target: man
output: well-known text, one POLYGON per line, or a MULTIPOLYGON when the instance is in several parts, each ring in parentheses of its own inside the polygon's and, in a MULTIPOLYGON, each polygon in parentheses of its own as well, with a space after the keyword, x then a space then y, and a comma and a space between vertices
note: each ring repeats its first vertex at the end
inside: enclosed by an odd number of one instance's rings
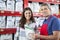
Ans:
POLYGON ((48 4, 42 4, 40 10, 40 11, 43 15, 45 18, 45 19, 42 26, 40 30, 40 35, 36 34, 35 34, 31 37, 36 38, 40 38, 40 40, 58 40, 59 26, 60 28, 58 19, 54 16, 51 15, 51 9, 48 4))

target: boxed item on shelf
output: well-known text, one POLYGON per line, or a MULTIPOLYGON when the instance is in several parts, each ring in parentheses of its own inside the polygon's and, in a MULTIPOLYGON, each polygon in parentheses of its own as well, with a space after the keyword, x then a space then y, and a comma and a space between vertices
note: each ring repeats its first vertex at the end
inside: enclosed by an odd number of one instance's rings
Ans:
POLYGON ((8 1, 6 0, 1 0, 4 1, 8 1))
POLYGON ((51 5, 52 14, 58 14, 59 12, 59 5, 57 4, 53 5, 51 5))
POLYGON ((0 10, 6 10, 6 6, 5 2, 1 1, 0 2, 0 10))
POLYGON ((14 0, 17 2, 24 1, 22 0, 14 0))
POLYGON ((21 18, 22 17, 15 17, 15 27, 19 27, 19 22, 21 18))
POLYGON ((37 21, 39 26, 42 26, 43 22, 45 19, 44 17, 39 17, 37 21))
POLYGON ((2 0, 0 0, 1 3, 2 0))
POLYGON ((12 40, 12 34, 4 34, 6 35, 1 35, 1 40, 12 40))
POLYGON ((14 21, 15 23, 15 17, 9 16, 7 16, 7 23, 6 28, 14 28, 15 26, 14 21))
POLYGON ((32 3, 28 3, 28 7, 30 7, 33 13, 33 7, 32 3))
POLYGON ((39 12, 39 10, 40 6, 38 2, 31 2, 33 3, 28 3, 28 7, 30 7, 31 8, 33 12, 39 12))
POLYGON ((5 16, 0 16, 0 28, 5 28, 5 24, 6 26, 5 21, 5 16))
POLYGON ((11 11, 15 11, 14 10, 15 1, 13 1, 7 0, 7 10, 11 11))
POLYGON ((39 12, 39 10, 40 6, 38 2, 32 2, 33 8, 33 12, 39 12))
POLYGON ((15 11, 17 11, 22 12, 23 10, 23 1, 19 1, 21 2, 16 2, 16 6, 15 11))
POLYGON ((38 27, 42 26, 43 22, 45 18, 43 17, 37 17, 39 18, 36 17, 34 18, 37 26, 38 27))

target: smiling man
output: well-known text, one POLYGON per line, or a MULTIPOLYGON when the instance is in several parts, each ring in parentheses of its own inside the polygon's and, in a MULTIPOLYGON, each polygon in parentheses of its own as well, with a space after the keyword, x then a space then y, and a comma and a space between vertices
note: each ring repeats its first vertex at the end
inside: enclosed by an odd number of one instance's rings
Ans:
POLYGON ((58 40, 58 35, 60 28, 59 30, 60 25, 59 27, 59 22, 57 18, 57 17, 51 15, 51 9, 48 4, 42 4, 40 10, 40 11, 43 15, 45 18, 45 19, 42 26, 41 27, 40 31, 40 35, 36 34, 35 33, 33 37, 38 38, 40 38, 40 40, 58 40))

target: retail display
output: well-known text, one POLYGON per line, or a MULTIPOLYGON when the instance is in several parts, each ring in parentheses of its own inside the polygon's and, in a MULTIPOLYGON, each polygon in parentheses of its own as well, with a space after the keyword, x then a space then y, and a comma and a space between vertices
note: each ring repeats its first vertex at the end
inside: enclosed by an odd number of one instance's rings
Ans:
POLYGON ((0 28, 6 28, 6 25, 5 22, 6 24, 5 20, 5 16, 0 16, 0 28))
MULTIPOLYGON (((17 33, 15 33, 13 38, 15 39, 13 40, 20 40, 25 39, 26 40, 26 36, 29 32, 34 33, 32 29, 27 27, 30 27, 26 25, 25 24, 26 29, 25 27, 26 30, 25 31, 24 33, 24 29, 23 31, 20 32, 19 26, 19 22, 21 18, 21 14, 22 14, 24 8, 26 7, 30 7, 33 13, 33 14, 36 24, 37 27, 43 26, 42 25, 45 18, 44 19, 43 14, 41 17, 41 13, 39 13, 40 8, 42 3, 49 3, 47 4, 52 6, 50 6, 51 8, 51 15, 52 15, 56 16, 59 20, 60 23, 60 14, 59 9, 60 1, 58 0, 41 0, 43 1, 37 0, 0 0, 0 26, 1 30, 3 27, 4 29, 7 28, 7 30, 9 28, 16 28, 17 29, 16 32, 17 33), (24 34, 25 32, 27 32, 26 35, 21 35, 24 34), (25 36, 23 37, 20 36, 25 36), (28 28, 28 29, 27 30, 27 28, 28 28), (22 32, 22 34, 21 33, 22 32)), ((2 34, 4 35, 1 34, 0 36, 0 40, 12 40, 12 34, 2 34)), ((0 29, 0 33, 4 33, 5 31, 1 31, 0 29)), ((28 35, 27 37, 31 39, 28 35)), ((10 32, 8 30, 7 31, 10 32)), ((14 29, 12 29, 12 30, 13 30, 14 29)))
POLYGON ((7 18, 7 23, 6 28, 14 28, 15 26, 14 21, 15 23, 15 17, 9 16, 7 18))
POLYGON ((16 6, 15 11, 22 12, 23 10, 23 1, 19 1, 21 2, 16 2, 16 6))
POLYGON ((19 27, 19 22, 21 18, 22 17, 15 17, 15 27, 19 27))
POLYGON ((10 11, 14 11, 14 7, 15 1, 11 0, 7 0, 7 10, 10 11))
POLYGON ((0 10, 6 10, 6 6, 5 2, 1 1, 0 2, 0 10))
POLYGON ((12 34, 7 34, 5 35, 1 35, 1 40, 12 40, 12 34))

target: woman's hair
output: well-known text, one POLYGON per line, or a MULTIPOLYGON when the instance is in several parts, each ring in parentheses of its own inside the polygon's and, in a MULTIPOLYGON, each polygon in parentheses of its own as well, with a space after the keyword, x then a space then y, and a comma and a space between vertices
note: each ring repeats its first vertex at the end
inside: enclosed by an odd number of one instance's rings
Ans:
POLYGON ((24 14, 27 10, 31 11, 31 16, 30 21, 35 22, 33 16, 32 10, 28 7, 24 9, 22 15, 22 16, 19 22, 19 27, 20 27, 24 28, 25 22, 26 24, 26 19, 24 14))

